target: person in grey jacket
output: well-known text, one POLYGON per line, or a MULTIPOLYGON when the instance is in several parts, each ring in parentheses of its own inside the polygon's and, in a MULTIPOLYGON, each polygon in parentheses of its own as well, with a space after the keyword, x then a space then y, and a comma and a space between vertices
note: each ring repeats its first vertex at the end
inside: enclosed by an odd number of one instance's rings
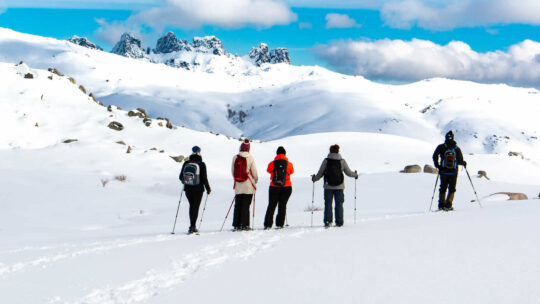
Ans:
POLYGON ((335 214, 336 224, 339 228, 344 225, 343 214, 344 192, 345 185, 343 172, 350 177, 358 178, 358 173, 350 169, 346 161, 340 156, 339 151, 340 148, 338 144, 330 146, 330 152, 327 157, 323 162, 317 174, 312 175, 312 181, 315 182, 319 180, 324 176, 324 198, 325 202, 324 219, 324 223, 325 227, 329 227, 333 221, 332 206, 333 199, 335 201, 335 214))

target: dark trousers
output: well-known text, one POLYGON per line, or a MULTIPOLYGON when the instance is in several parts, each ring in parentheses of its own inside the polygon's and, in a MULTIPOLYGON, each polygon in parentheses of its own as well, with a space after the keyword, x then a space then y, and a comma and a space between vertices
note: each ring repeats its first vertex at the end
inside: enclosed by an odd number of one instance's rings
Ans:
POLYGON ((440 178, 441 182, 439 192, 439 202, 438 209, 448 208, 452 207, 452 203, 454 198, 454 193, 456 192, 457 174, 447 175, 441 173, 440 178), (448 189, 448 197, 446 195, 448 189))
POLYGON ((332 206, 332 201, 335 200, 335 213, 336 225, 341 226, 344 222, 343 217, 343 213, 344 193, 342 189, 334 190, 329 189, 325 189, 324 192, 325 207, 324 214, 324 220, 325 224, 334 222, 333 221, 332 206))
POLYGON ((199 210, 203 195, 204 191, 199 191, 187 189, 185 191, 190 207, 189 209, 190 223, 191 227, 196 227, 196 223, 198 216, 199 210))
POLYGON ((250 225, 250 205, 254 194, 237 194, 235 197, 235 202, 233 220, 233 228, 248 228, 250 225))
POLYGON ((276 226, 283 227, 285 222, 286 214, 286 205, 292 193, 292 187, 269 187, 269 202, 266 213, 264 224, 265 227, 272 227, 273 223, 273 218, 276 207, 278 208, 278 212, 276 218, 276 226))

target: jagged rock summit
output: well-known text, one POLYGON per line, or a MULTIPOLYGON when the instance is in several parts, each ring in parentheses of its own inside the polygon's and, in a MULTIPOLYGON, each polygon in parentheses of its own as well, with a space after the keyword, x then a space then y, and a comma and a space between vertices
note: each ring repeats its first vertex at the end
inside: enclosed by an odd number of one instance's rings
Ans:
POLYGON ((162 53, 166 54, 178 51, 192 51, 192 47, 189 44, 187 40, 178 39, 176 35, 172 32, 168 32, 162 37, 158 39, 154 53, 162 53))
POLYGON ((284 48, 278 48, 271 50, 269 50, 268 44, 262 43, 259 46, 252 48, 248 56, 257 66, 261 66, 262 64, 269 63, 271 64, 282 63, 290 64, 290 58, 289 54, 288 49, 284 48))
POLYGON ((74 36, 66 40, 74 44, 76 44, 87 48, 92 49, 103 51, 103 49, 99 46, 91 42, 85 37, 79 37, 75 35, 74 36))
POLYGON ((144 58, 148 58, 147 53, 142 49, 141 44, 141 40, 135 37, 128 33, 124 33, 121 37, 120 41, 114 46, 111 52, 115 54, 121 55, 126 57, 138 59, 144 58))

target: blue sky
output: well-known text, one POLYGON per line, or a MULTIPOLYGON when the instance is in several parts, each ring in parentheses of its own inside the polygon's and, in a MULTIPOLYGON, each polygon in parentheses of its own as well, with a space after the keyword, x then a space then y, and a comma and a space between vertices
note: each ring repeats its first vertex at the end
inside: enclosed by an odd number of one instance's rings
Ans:
POLYGON ((145 44, 153 47, 158 37, 166 31, 174 31, 179 37, 189 40, 194 36, 214 35, 221 39, 229 52, 243 55, 260 42, 266 42, 271 47, 288 47, 294 64, 310 65, 317 64, 339 72, 362 75, 378 81, 412 81, 427 77, 445 77, 486 82, 503 82, 519 85, 535 85, 533 78, 504 77, 504 73, 516 75, 516 71, 495 71, 491 76, 478 72, 492 60, 507 61, 504 66, 515 66, 525 51, 532 64, 540 62, 540 49, 535 43, 540 39, 540 15, 540 4, 527 0, 516 0, 517 5, 510 7, 502 0, 464 0, 460 1, 418 0, 347 0, 331 2, 314 0, 292 0, 284 2, 276 0, 144 0, 133 1, 121 0, 104 1, 98 0, 75 1, 59 0, 54 1, 4 0, 4 11, 0 16, 0 26, 27 33, 64 39, 73 35, 86 36, 109 51, 123 31, 140 32, 145 44), (418 59, 409 58, 416 53, 429 57, 427 61, 443 65, 442 69, 430 66, 418 59), (213 11, 216 6, 224 3, 230 5, 213 11), (419 71, 405 72, 416 67, 419 71), (463 66, 456 70, 456 63, 463 66))

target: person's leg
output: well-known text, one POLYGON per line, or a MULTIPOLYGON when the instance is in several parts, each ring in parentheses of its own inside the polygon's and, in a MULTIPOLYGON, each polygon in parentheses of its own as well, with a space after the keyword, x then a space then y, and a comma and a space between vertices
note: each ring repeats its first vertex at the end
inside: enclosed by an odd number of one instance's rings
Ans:
POLYGON ((448 175, 445 175, 441 174, 440 177, 439 199, 439 203, 438 206, 439 210, 446 208, 446 193, 448 186, 449 182, 448 184, 449 178, 448 180, 448 175))
POLYGON ((448 192, 448 196, 446 200, 446 208, 451 209, 453 209, 452 203, 453 203, 454 196, 456 191, 457 178, 457 174, 449 177, 449 183, 448 181, 449 187, 448 192))
POLYGON ((331 225, 333 218, 332 204, 333 198, 333 191, 328 189, 324 189, 324 199, 325 203, 324 218, 324 222, 325 226, 331 225))
POLYGON ((189 195, 191 196, 190 203, 190 227, 192 228, 196 228, 196 223, 203 195, 203 192, 198 191, 194 191, 189 195))
POLYGON ((253 194, 242 194, 242 200, 243 200, 240 220, 240 224, 241 228, 246 229, 250 228, 250 206, 253 198, 253 194))
POLYGON ((286 215, 286 209, 287 203, 292 193, 292 187, 284 187, 280 189, 278 205, 278 211, 276 219, 276 226, 281 227, 283 227, 285 223, 286 215))
POLYGON ((275 211, 275 209, 278 203, 279 199, 279 188, 274 187, 270 187, 269 192, 269 201, 265 216, 264 227, 267 228, 271 228, 273 224, 273 218, 275 211))
POLYGON ((233 217, 233 226, 235 229, 239 229, 241 224, 241 216, 242 204, 243 202, 241 198, 242 195, 241 194, 237 194, 236 196, 235 194, 235 199, 233 217))
POLYGON ((341 190, 334 190, 335 202, 335 210, 336 224, 337 226, 341 226, 344 224, 343 213, 344 193, 344 191, 340 189, 341 190))

